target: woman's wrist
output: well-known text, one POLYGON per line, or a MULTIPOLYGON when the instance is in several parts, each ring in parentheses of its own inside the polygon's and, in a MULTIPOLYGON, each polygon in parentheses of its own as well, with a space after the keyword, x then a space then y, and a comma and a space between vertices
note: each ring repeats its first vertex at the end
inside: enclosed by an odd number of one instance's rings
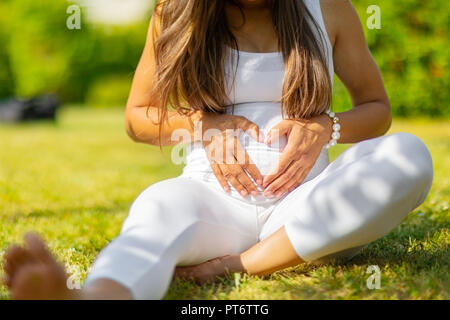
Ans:
MULTIPOLYGON (((233 128, 232 124, 221 117, 226 115, 211 112, 203 111, 194 111, 190 116, 190 122, 191 120, 193 130, 192 135, 195 141, 199 142, 203 142, 204 134, 209 130, 223 130, 223 126, 230 129, 233 128)), ((210 132, 213 133, 213 131, 210 132)))
POLYGON ((194 142, 197 141, 201 142, 203 140, 202 138, 203 132, 204 112, 199 110, 195 111, 193 111, 188 115, 189 129, 192 138, 194 142))
POLYGON ((328 110, 327 109, 326 114, 331 122, 332 126, 332 132, 330 136, 330 140, 328 142, 325 146, 327 149, 337 144, 337 142, 340 137, 340 129, 341 127, 339 121, 340 121, 339 117, 332 111, 328 110))
POLYGON ((307 126, 314 131, 319 134, 319 143, 324 146, 330 141, 330 138, 333 131, 333 124, 328 115, 326 114, 321 114, 309 120, 307 126))

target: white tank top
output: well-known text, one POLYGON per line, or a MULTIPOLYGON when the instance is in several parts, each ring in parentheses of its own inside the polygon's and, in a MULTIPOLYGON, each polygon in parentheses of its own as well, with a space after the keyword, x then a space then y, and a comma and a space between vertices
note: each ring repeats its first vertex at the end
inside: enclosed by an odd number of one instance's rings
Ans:
MULTIPOLYGON (((281 110, 281 104, 277 101, 281 98, 285 68, 281 52, 257 53, 239 51, 229 48, 228 62, 225 69, 228 97, 234 105, 234 112, 231 106, 227 107, 227 113, 243 116, 257 124, 264 136, 275 125, 283 120, 281 110), (239 54, 239 62, 236 66, 237 56, 239 54), (235 75, 234 83, 231 81, 235 75)), ((270 146, 256 141, 242 131, 239 135, 240 142, 263 175, 267 174, 277 162, 287 142, 285 137, 281 138, 279 142, 270 146)), ((186 145, 186 164, 183 170, 183 175, 192 176, 202 176, 205 180, 216 179, 212 171, 204 149, 201 143, 197 142, 186 145)), ((303 0, 324 36, 321 38, 316 34, 323 49, 331 79, 333 79, 334 71, 332 50, 323 19, 319 0, 303 0)), ((328 151, 324 147, 314 166, 304 181, 308 181, 318 175, 329 163, 328 151)))

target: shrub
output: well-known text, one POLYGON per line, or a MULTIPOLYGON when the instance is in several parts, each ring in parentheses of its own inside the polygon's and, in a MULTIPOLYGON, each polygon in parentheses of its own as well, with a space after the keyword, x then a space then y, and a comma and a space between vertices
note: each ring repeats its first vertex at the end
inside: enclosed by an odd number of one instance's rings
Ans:
POLYGON ((90 87, 86 99, 86 105, 90 107, 116 107, 125 106, 131 85, 131 81, 130 77, 126 76, 115 75, 96 79, 94 83, 90 87))
MULTIPOLYGON (((109 105, 126 100, 117 96, 126 92, 124 82, 130 81, 144 45, 148 21, 143 21, 131 26, 106 28, 83 23, 82 30, 71 31, 66 28, 66 9, 70 2, 49 0, 1 0, 0 11, 9 13, 0 15, 0 98, 10 95, 29 96, 46 92, 54 92, 59 94, 63 102, 109 105), (107 96, 106 83, 119 89, 107 96)), ((360 16, 371 51, 382 72, 394 114, 400 116, 450 116, 450 109, 448 105, 450 80, 448 43, 450 2, 446 0, 423 1, 419 0, 353 0, 360 16), (377 4, 381 10, 381 29, 369 30, 366 25, 368 5, 377 4)), ((336 110, 348 109, 351 102, 341 83, 336 79, 334 106, 336 110)))

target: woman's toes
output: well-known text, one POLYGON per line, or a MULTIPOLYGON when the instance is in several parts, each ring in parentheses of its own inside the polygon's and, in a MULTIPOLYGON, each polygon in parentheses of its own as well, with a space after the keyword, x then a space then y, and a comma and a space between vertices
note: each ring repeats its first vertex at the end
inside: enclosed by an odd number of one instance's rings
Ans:
POLYGON ((4 280, 6 285, 10 285, 18 269, 20 269, 23 265, 28 263, 32 261, 32 258, 28 251, 21 247, 17 245, 13 245, 6 251, 3 269, 4 269, 6 276, 4 280))
POLYGON ((6 272, 10 273, 14 270, 18 263, 18 257, 20 256, 22 248, 20 246, 16 245, 12 245, 11 247, 7 249, 4 258, 5 262, 4 263, 4 268, 6 272))
POLYGON ((5 273, 3 281, 10 290, 11 296, 15 299, 66 299, 73 298, 75 293, 70 291, 67 286, 67 274, 63 266, 56 260, 40 237, 33 233, 29 233, 24 237, 25 241, 25 248, 15 245, 8 249, 5 255, 4 269, 5 273))
POLYGON ((19 268, 10 287, 11 295, 13 299, 70 299, 72 294, 67 286, 67 276, 63 267, 56 263, 43 263, 37 260, 37 262, 26 264, 19 268))
POLYGON ((25 242, 28 250, 32 257, 41 262, 46 264, 51 263, 58 263, 54 257, 49 250, 47 246, 44 242, 41 237, 34 233, 27 233, 24 237, 25 242))

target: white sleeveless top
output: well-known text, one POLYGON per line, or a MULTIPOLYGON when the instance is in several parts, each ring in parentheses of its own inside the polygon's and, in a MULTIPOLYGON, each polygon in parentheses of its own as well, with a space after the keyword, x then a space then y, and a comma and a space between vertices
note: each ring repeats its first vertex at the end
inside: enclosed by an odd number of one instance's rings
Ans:
MULTIPOLYGON (((227 107, 227 113, 243 116, 257 124, 264 136, 274 126, 282 120, 281 103, 276 101, 281 98, 285 68, 281 52, 257 53, 239 51, 229 48, 228 63, 225 70, 228 96, 230 100, 234 105, 234 112, 231 106, 227 107), (237 56, 239 54, 239 62, 236 66, 237 56), (232 82, 233 76, 235 76, 234 85, 232 82)), ((286 144, 286 138, 282 136, 279 142, 272 145, 258 142, 243 132, 239 136, 240 141, 252 160, 263 175, 267 174, 276 164, 286 144)), ((187 144, 186 153, 186 164, 183 170, 183 176, 200 176, 206 180, 216 180, 211 168, 204 149, 200 142, 187 144)), ((330 79, 333 79, 334 71, 332 50, 323 19, 319 0, 303 0, 322 32, 323 38, 317 37, 322 45, 327 62, 327 66, 330 74, 330 79)), ((324 147, 314 166, 304 181, 308 181, 318 175, 329 163, 328 151, 324 147)))

